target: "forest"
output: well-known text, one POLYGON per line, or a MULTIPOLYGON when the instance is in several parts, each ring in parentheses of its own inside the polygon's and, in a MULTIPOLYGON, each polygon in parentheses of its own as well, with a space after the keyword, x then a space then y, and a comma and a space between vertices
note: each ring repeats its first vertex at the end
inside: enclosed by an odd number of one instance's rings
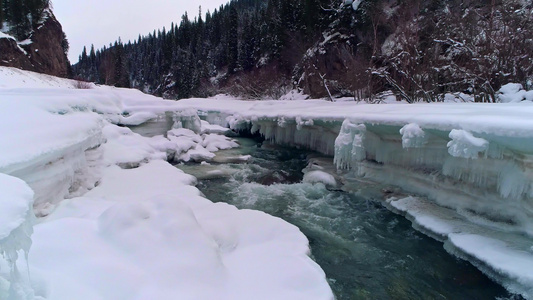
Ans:
POLYGON ((103 49, 84 49, 73 68, 73 76, 78 79, 122 87, 131 87, 170 99, 211 96, 220 92, 248 98, 278 98, 290 90, 297 89, 313 97, 352 97, 356 100, 376 100, 384 91, 392 91, 397 97, 411 103, 421 101, 431 102, 442 101, 445 93, 461 93, 472 95, 477 102, 495 102, 498 89, 508 82, 520 83, 525 89, 531 89, 533 84, 533 5, 531 1, 513 0, 428 0, 365 0, 361 1, 341 0, 234 0, 212 11, 204 13, 200 7, 197 16, 182 15, 180 22, 125 43, 119 39, 103 49))
POLYGON ((49 0, 0 0, 0 30, 8 32, 13 35, 19 40, 23 40, 27 38, 31 32, 40 22, 43 15, 43 11, 49 7, 49 0))

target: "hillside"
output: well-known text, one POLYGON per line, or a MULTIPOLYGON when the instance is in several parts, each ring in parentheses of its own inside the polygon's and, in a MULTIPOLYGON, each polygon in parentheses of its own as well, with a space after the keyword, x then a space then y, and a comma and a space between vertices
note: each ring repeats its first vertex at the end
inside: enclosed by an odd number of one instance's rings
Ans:
POLYGON ((533 79, 533 25, 531 21, 533 6, 530 1, 508 0, 461 1, 421 0, 399 1, 390 0, 368 1, 313 0, 281 1, 235 0, 213 11, 193 17, 184 15, 179 23, 126 43, 118 41, 106 48, 85 50, 80 56, 80 62, 73 66, 75 76, 99 83, 136 88, 149 93, 170 98, 204 97, 223 92, 250 98, 278 98, 289 90, 297 89, 312 97, 347 96, 357 99, 373 99, 383 91, 392 90, 398 98, 409 102, 424 101, 442 101, 445 94, 463 92, 475 98, 479 102, 496 102, 496 91, 509 82, 516 82, 531 90, 533 79))

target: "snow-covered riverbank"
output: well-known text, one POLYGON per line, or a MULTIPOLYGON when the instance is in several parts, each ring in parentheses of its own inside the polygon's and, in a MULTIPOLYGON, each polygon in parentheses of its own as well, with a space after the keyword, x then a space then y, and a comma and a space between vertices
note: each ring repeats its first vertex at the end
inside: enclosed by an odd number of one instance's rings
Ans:
POLYGON ((322 270, 309 257, 308 241, 298 228, 282 220, 257 211, 241 210, 227 204, 215 204, 204 198, 194 186, 195 178, 185 174, 169 164, 166 160, 202 160, 212 158, 213 151, 237 146, 231 139, 210 132, 224 131, 201 122, 195 114, 191 124, 185 124, 187 112, 176 113, 175 127, 187 126, 194 130, 175 128, 162 135, 146 138, 116 124, 136 125, 173 111, 174 102, 160 100, 137 91, 105 87, 86 90, 68 89, 68 81, 0 67, 5 80, 20 82, 15 89, 0 88, 0 161, 1 213, 6 215, 0 222, 0 299, 178 299, 332 299, 333 295, 322 270), (61 82, 61 87, 44 88, 49 82, 61 82), (43 216, 36 221, 29 209, 33 203, 35 215, 43 216))
MULTIPOLYGON (((423 231, 443 241, 450 252, 472 261, 511 291, 533 298, 533 281, 529 265, 533 264, 533 168, 530 161, 533 150, 533 105, 529 103, 487 104, 403 104, 367 105, 350 102, 333 103, 321 100, 252 102, 227 99, 195 99, 167 101, 132 90, 101 87, 85 90, 70 89, 67 81, 0 67, 0 172, 6 174, 0 185, 10 190, 12 177, 21 178, 34 192, 34 212, 41 217, 34 227, 33 246, 12 242, 19 235, 9 235, 25 221, 0 223, 0 232, 7 231, 0 244, 7 243, 29 253, 30 282, 21 270, 21 289, 10 291, 10 269, 0 268, 0 296, 25 294, 50 299, 79 299, 82 294, 88 299, 145 298, 149 295, 173 300, 177 294, 206 298, 246 298, 327 299, 333 297, 323 272, 308 256, 307 239, 294 226, 264 214, 212 203, 199 195, 192 178, 171 167, 165 160, 211 160, 213 151, 234 146, 229 138, 209 134, 213 127, 201 122, 199 116, 212 124, 260 133, 274 142, 304 147, 334 156, 339 172, 347 186, 350 180, 369 179, 400 187, 420 197, 390 198, 387 204, 391 209, 405 214, 423 231)), ((29 206, 25 192, 5 203, 6 208, 29 206)), ((20 255, 19 264, 24 265, 24 255, 20 255)))
POLYGON ((416 197, 399 197, 392 195, 384 204, 393 211, 406 215, 417 229, 445 243, 445 247, 450 253, 468 260, 511 291, 529 298, 533 297, 533 279, 530 267, 533 261, 533 168, 531 164, 533 151, 533 104, 529 102, 501 104, 450 103, 405 105, 401 104, 371 105, 314 101, 270 102, 237 102, 211 99, 205 100, 192 99, 179 102, 184 106, 197 107, 207 120, 236 129, 258 132, 273 142, 312 149, 333 156, 338 170, 331 175, 341 175, 345 182, 345 188, 349 190, 350 180, 370 180, 398 187, 416 197))

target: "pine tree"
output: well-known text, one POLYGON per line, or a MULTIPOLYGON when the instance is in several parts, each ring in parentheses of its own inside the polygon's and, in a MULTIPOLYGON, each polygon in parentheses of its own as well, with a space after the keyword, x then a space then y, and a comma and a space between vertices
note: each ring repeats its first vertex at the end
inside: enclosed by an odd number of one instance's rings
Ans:
POLYGON ((228 73, 234 73, 238 66, 238 24, 239 26, 238 19, 238 14, 236 8, 231 6, 229 15, 228 34, 228 73))
POLYGON ((4 19, 4 3, 5 1, 0 0, 0 29, 4 28, 3 27, 4 19))
POLYGON ((10 21, 13 25, 14 29, 13 32, 18 39, 23 39, 28 31, 28 21, 25 15, 24 5, 23 0, 9 0, 10 8, 9 6, 10 14, 10 21))

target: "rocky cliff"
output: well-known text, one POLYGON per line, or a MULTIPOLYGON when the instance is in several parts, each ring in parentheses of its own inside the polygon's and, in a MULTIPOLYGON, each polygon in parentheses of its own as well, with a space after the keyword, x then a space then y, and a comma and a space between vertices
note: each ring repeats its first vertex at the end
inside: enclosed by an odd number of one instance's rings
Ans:
POLYGON ((47 11, 42 23, 34 29, 26 40, 22 41, 18 41, 13 37, 6 34, 0 33, 0 66, 7 66, 63 77, 67 77, 70 63, 66 54, 68 46, 62 27, 51 11, 47 11))

